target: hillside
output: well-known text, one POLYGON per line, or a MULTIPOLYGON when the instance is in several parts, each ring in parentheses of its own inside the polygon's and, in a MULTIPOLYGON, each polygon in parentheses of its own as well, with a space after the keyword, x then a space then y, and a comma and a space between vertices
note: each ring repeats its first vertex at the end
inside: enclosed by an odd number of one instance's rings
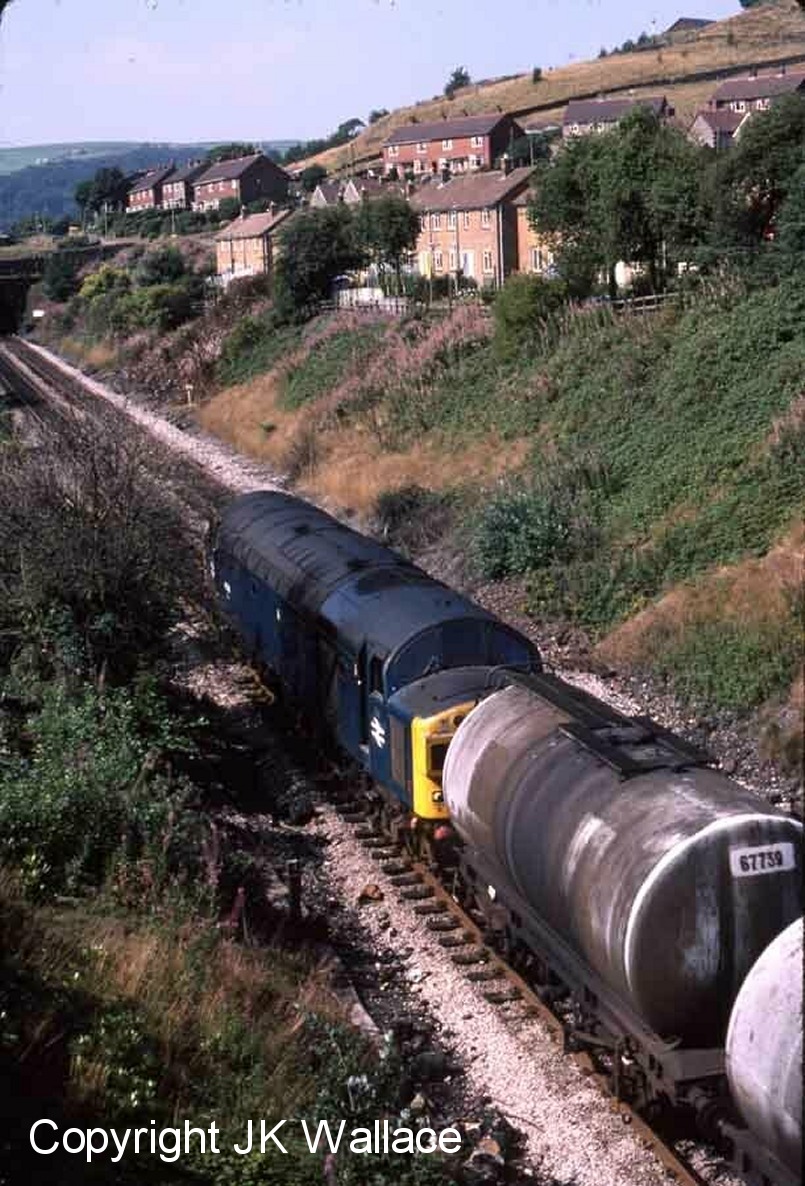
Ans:
MULTIPOLYGON (((36 214, 57 219, 65 215, 73 216, 76 210, 73 197, 76 185, 102 167, 118 167, 126 173, 171 160, 181 163, 201 156, 212 146, 212 142, 184 144, 168 143, 75 143, 0 149, 0 231, 6 231, 18 220, 36 214)), ((263 142, 265 148, 282 149, 289 146, 293 141, 263 142)))
POLYGON ((605 93, 649 93, 662 89, 674 102, 679 120, 686 124, 713 89, 712 77, 786 59, 805 61, 805 15, 795 0, 778 0, 711 25, 674 44, 655 49, 615 55, 545 71, 541 81, 533 84, 530 73, 462 88, 451 101, 442 95, 396 110, 361 132, 351 143, 310 158, 299 165, 319 163, 333 172, 379 156, 382 144, 391 131, 406 124, 499 109, 524 116, 532 113, 549 118, 559 115, 568 99, 605 93))

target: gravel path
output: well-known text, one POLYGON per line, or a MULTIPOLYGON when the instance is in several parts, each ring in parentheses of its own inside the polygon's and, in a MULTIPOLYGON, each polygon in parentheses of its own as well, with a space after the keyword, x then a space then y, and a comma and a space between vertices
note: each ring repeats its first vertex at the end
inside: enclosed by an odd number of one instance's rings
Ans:
MULTIPOLYGON (((503 1007, 487 1003, 477 985, 469 984, 408 902, 402 901, 388 879, 333 810, 325 806, 307 826, 325 842, 324 878, 360 927, 381 963, 402 957, 407 991, 417 997, 433 1018, 443 1040, 465 1070, 470 1090, 499 1109, 524 1133, 531 1175, 565 1186, 662 1186, 672 1180, 651 1151, 643 1146, 615 1112, 612 1105, 574 1063, 563 1056, 538 1019, 523 1016, 519 1003, 503 1007), (381 887, 383 901, 361 906, 357 901, 367 883, 381 887)), ((284 483, 266 467, 244 458, 212 438, 184 432, 39 347, 31 346, 173 449, 212 474, 219 483, 238 493, 263 488, 281 489, 284 483)), ((184 674, 185 687, 225 705, 242 693, 235 688, 244 674, 237 664, 214 663, 189 668, 184 674)), ((639 704, 598 677, 580 670, 562 675, 627 712, 639 710, 639 704)), ((519 614, 510 609, 500 614, 520 627, 519 614)), ((524 618, 532 635, 535 625, 524 618)))

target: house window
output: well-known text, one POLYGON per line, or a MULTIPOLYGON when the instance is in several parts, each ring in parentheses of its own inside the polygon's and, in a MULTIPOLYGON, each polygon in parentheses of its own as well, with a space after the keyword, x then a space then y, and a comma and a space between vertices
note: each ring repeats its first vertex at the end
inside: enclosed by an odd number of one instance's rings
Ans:
POLYGON ((383 660, 375 655, 370 661, 369 672, 369 692, 383 692, 383 660))
POLYGON ((482 158, 476 155, 470 155, 468 159, 469 169, 476 170, 482 167, 482 158))
POLYGON ((442 251, 438 250, 433 253, 433 261, 434 271, 441 272, 443 269, 443 255, 442 251))
POLYGON ((449 254, 449 271, 454 273, 457 269, 457 254, 455 249, 450 249, 449 254))
POLYGON ((431 216, 431 230, 440 230, 440 214, 434 212, 431 216))
POLYGON ((448 214, 448 229, 455 230, 457 226, 457 215, 455 210, 451 210, 448 214))
POLYGON ((463 227, 465 230, 469 230, 471 226, 471 211, 463 211, 463 227))
POLYGON ((541 248, 536 247, 531 249, 531 262, 532 270, 536 272, 542 272, 544 267, 544 261, 543 252, 541 248))
POLYGON ((580 127, 578 123, 573 123, 570 130, 572 135, 578 135, 580 131, 580 127))
POLYGON ((737 112, 744 112, 746 109, 746 105, 744 101, 736 101, 733 105, 733 109, 737 112))
POLYGON ((389 156, 397 156, 399 151, 398 146, 396 145, 388 146, 388 152, 389 156))
POLYGON ((427 142, 418 142, 416 148, 417 153, 427 153, 427 142))
POLYGON ((442 144, 442 150, 444 151, 452 149, 453 145, 453 140, 449 138, 447 139, 443 139, 442 144))
POLYGON ((490 228, 490 213, 489 209, 483 209, 481 212, 481 228, 490 228))
POLYGON ((483 148, 483 137, 476 135, 471 137, 471 146, 474 148, 483 148))
POLYGON ((423 214, 420 218, 420 225, 422 233, 428 230, 428 214, 423 214))
POLYGON ((416 175, 421 173, 422 163, 419 159, 414 159, 413 164, 413 171, 416 175))
POLYGON ((483 270, 485 274, 491 274, 493 271, 493 258, 491 250, 485 250, 483 253, 483 270))

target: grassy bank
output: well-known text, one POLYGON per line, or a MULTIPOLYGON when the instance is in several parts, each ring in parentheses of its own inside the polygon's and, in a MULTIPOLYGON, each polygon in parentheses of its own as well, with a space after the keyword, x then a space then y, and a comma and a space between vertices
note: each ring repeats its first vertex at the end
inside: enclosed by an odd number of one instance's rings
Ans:
POLYGON ((599 639, 607 660, 662 671, 688 698, 742 711, 786 692, 796 673, 799 602, 794 527, 801 513, 803 440, 802 377, 805 360, 805 284, 792 277, 763 288, 737 281, 713 285, 652 317, 619 316, 601 308, 566 310, 535 330, 514 354, 497 349, 492 320, 478 307, 457 308, 440 316, 359 327, 330 314, 298 332, 285 352, 270 327, 254 323, 237 378, 202 409, 202 422, 244 449, 292 471, 302 490, 372 514, 381 496, 409 486, 452 493, 454 535, 482 576, 528 575, 534 615, 577 622, 599 639), (732 597, 747 564, 769 554, 788 560, 770 565, 749 608, 732 597), (658 627, 653 611, 673 589, 685 610, 677 615, 678 628, 658 627), (267 371, 247 377, 273 349, 267 371), (626 647, 621 627, 638 616, 626 647))

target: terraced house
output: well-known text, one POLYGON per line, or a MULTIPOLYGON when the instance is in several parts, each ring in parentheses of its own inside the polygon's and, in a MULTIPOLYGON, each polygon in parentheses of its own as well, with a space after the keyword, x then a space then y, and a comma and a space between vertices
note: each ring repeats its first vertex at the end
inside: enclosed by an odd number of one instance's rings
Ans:
POLYGON ((194 210, 216 210, 224 198, 234 198, 244 205, 260 199, 283 201, 287 195, 290 178, 287 172, 263 154, 259 153, 244 157, 221 161, 209 166, 192 184, 193 192, 192 206, 194 210))
POLYGON ((400 176, 409 172, 415 174, 440 174, 444 171, 461 172, 490 169, 507 150, 513 140, 523 132, 511 115, 498 112, 440 120, 435 122, 410 124, 394 130, 383 145, 383 167, 386 174, 396 169, 400 176))
POLYGON ((461 276, 473 279, 480 285, 499 286, 510 272, 517 270, 519 260, 517 198, 527 193, 532 169, 524 167, 454 177, 444 182, 431 181, 412 196, 411 205, 420 215, 420 231, 416 246, 417 271, 424 276, 461 276))
POLYGON ((566 139, 582 135, 600 134, 614 129, 624 117, 639 108, 647 108, 652 111, 661 119, 671 118, 675 112, 664 96, 641 96, 621 98, 600 98, 589 100, 571 100, 566 106, 562 127, 562 136, 566 139))
POLYGON ((189 162, 174 171, 164 183, 162 189, 162 208, 167 209, 188 209, 192 202, 192 184, 205 170, 209 166, 204 162, 189 162))
POLYGON ((160 208, 162 204, 164 184, 174 171, 174 164, 169 164, 148 171, 134 182, 127 195, 127 212, 131 213, 160 208))

